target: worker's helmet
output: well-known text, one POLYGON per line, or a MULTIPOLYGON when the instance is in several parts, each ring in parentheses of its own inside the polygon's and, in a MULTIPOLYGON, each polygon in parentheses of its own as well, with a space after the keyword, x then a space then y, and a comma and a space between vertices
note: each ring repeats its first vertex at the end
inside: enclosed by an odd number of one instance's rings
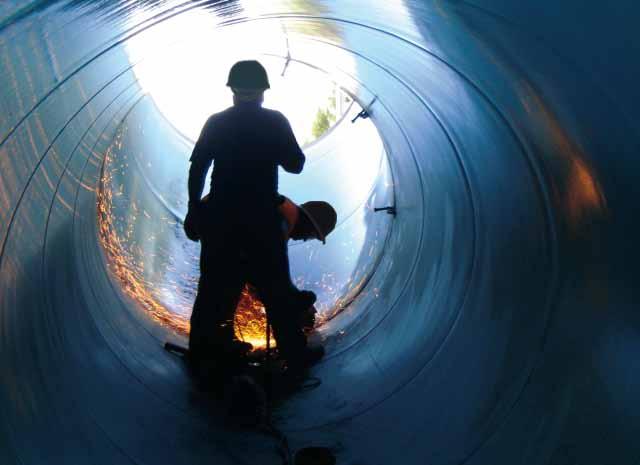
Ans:
POLYGON ((311 223, 318 239, 325 243, 326 236, 334 230, 337 222, 337 214, 334 208, 329 203, 322 201, 311 201, 303 203, 299 206, 300 210, 311 223))
POLYGON ((253 60, 248 60, 235 63, 230 70, 226 86, 233 88, 231 89, 252 90, 264 90, 270 88, 270 86, 265 68, 257 61, 253 60))

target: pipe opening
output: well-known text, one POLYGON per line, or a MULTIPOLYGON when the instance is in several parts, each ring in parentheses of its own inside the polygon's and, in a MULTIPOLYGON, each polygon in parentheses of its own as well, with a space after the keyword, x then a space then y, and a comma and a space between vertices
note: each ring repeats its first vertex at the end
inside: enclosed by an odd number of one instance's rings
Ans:
MULTIPOLYGON (((182 231, 182 221, 186 213, 188 161, 199 128, 211 113, 222 110, 231 104, 231 94, 224 84, 229 67, 236 59, 255 57, 267 68, 272 88, 265 93, 265 106, 280 110, 290 118, 299 143, 304 146, 307 162, 302 175, 291 175, 280 170, 279 192, 299 204, 312 200, 326 200, 337 210, 339 222, 324 246, 317 241, 290 241, 289 252, 293 281, 300 288, 317 293, 317 328, 334 317, 350 304, 363 289, 381 257, 393 218, 375 210, 393 203, 393 185, 385 147, 371 119, 355 118, 363 110, 351 93, 327 71, 313 65, 315 55, 304 56, 304 62, 291 56, 289 49, 295 40, 270 24, 264 25, 260 49, 247 36, 246 26, 225 27, 213 33, 201 23, 202 15, 188 14, 165 22, 131 39, 125 44, 138 84, 145 95, 128 114, 107 151, 99 196, 100 237, 112 274, 125 293, 155 321, 183 336, 188 333, 191 307, 197 289, 199 245, 189 242, 182 231), (235 43, 218 56, 205 53, 213 42, 235 43), (170 44, 165 48, 159 47, 158 39, 170 44), (267 43, 278 50, 264 50, 267 43)), ((236 315, 236 336, 260 348, 265 344, 265 314, 261 304, 245 287, 236 315)))

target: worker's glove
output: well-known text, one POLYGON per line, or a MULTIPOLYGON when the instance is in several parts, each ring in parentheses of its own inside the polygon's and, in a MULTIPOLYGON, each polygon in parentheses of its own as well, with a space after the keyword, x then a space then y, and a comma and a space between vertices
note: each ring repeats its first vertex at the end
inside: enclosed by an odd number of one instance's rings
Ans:
POLYGON ((200 235, 198 231, 198 225, 199 205, 194 205, 190 201, 188 211, 183 224, 184 230, 187 237, 189 239, 196 242, 200 240, 200 235))

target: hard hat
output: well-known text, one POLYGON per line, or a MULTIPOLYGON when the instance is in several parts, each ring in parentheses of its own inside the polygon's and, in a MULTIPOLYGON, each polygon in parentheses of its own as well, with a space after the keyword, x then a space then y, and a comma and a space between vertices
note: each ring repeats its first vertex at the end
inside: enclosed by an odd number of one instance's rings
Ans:
POLYGON ((226 85, 234 89, 251 90, 264 90, 270 88, 270 86, 265 68, 256 60, 247 60, 235 63, 230 70, 227 83, 226 85))
POLYGON ((301 204, 299 207, 301 211, 310 221, 318 235, 318 240, 319 238, 324 244, 326 236, 334 230, 337 222, 337 214, 334 208, 329 203, 322 201, 311 201, 301 204))

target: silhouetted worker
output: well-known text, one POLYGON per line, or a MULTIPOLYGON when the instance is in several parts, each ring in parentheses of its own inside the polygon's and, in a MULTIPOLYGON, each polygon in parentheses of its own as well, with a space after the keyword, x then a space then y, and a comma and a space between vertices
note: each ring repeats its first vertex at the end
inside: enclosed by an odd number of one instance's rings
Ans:
POLYGON ((206 363, 210 360, 225 361, 246 348, 234 338, 233 321, 229 319, 229 309, 235 310, 246 276, 246 262, 251 270, 251 278, 266 308, 281 355, 294 370, 301 369, 321 358, 324 352, 322 347, 310 348, 301 329, 292 316, 300 293, 291 282, 286 242, 282 232, 282 217, 278 210, 278 165, 290 173, 301 173, 305 159, 286 118, 279 112, 262 108, 263 92, 270 87, 266 72, 257 61, 240 61, 231 68, 227 84, 234 93, 234 105, 208 119, 193 150, 189 175, 189 216, 197 218, 198 232, 201 238, 200 279, 192 314, 189 347, 191 361, 206 363), (200 202, 207 171, 214 162, 209 202, 200 202))

